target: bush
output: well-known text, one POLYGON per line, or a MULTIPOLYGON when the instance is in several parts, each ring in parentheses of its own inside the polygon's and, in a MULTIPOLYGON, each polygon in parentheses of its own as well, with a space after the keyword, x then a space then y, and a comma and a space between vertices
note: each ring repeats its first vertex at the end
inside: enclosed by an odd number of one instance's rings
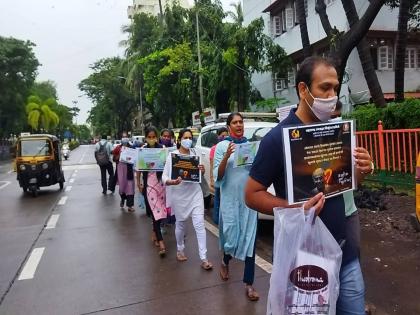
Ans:
POLYGON ((80 145, 78 141, 73 140, 69 142, 69 146, 70 150, 74 150, 76 148, 80 145))
POLYGON ((378 121, 381 120, 385 129, 403 129, 420 128, 420 100, 416 99, 408 99, 401 103, 388 103, 387 107, 383 108, 376 108, 374 104, 372 104, 357 106, 351 114, 344 116, 347 118, 356 119, 356 127, 358 131, 372 130, 376 130, 377 128, 378 121))

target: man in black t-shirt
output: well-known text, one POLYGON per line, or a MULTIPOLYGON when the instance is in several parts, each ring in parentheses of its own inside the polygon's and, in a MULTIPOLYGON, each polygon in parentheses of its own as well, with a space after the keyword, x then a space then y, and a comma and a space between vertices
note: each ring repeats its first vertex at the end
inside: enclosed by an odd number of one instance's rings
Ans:
MULTIPOLYGON (((286 199, 286 188, 285 178, 282 128, 286 126, 308 124, 319 122, 326 122, 331 118, 336 106, 339 83, 336 70, 331 62, 321 57, 311 57, 304 60, 299 69, 296 76, 296 89, 299 99, 297 110, 292 109, 287 117, 267 134, 263 139, 251 170, 245 190, 246 205, 251 208, 266 214, 273 214, 273 207, 290 207, 286 199), (267 188, 273 184, 277 196, 274 196, 267 192, 267 188)), ((345 206, 343 196, 339 195, 326 199, 322 191, 303 204, 305 211, 314 206, 316 212, 343 250, 343 256, 340 274, 340 292, 337 304, 337 314, 345 314, 364 315, 364 285, 359 261, 358 244, 351 235, 346 235, 346 227, 345 206)), ((354 154, 356 163, 355 168, 357 183, 361 181, 365 175, 373 171, 373 166, 369 153, 364 148, 356 148, 354 154)))

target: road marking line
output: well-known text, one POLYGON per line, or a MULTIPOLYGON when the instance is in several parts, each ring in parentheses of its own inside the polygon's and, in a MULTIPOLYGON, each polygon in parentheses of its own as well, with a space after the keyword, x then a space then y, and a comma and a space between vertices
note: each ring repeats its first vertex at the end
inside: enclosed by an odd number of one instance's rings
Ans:
POLYGON ((76 170, 81 170, 96 169, 98 167, 96 163, 95 164, 91 163, 92 164, 85 164, 73 165, 69 165, 63 166, 63 170, 67 171, 76 170))
POLYGON ((73 173, 71 177, 76 177, 78 175, 75 173, 73 173))
POLYGON ((77 168, 75 171, 74 169, 74 173, 78 173, 78 172, 77 168))
POLYGON ((10 174, 14 171, 12 170, 11 170, 6 173, 9 174, 10 174))
POLYGON ((37 268, 45 249, 45 247, 41 247, 43 248, 34 248, 29 257, 26 263, 19 276, 18 280, 26 280, 31 279, 33 278, 37 268))
POLYGON ((52 229, 55 228, 60 215, 58 214, 53 214, 50 218, 48 222, 46 227, 44 228, 48 229, 52 229))
POLYGON ((62 196, 58 203, 58 205, 64 205, 66 202, 68 197, 67 196, 63 196, 63 198, 62 196))
POLYGON ((74 180, 76 179, 72 178, 69 180, 69 183, 74 183, 74 180))
MULTIPOLYGON (((272 264, 257 255, 255 255, 255 261, 256 265, 262 269, 266 272, 270 274, 272 273, 272 264)), ((218 238, 219 236, 219 229, 211 224, 206 220, 205 221, 205 226, 208 231, 209 231, 218 238)))
POLYGON ((11 182, 9 181, 0 181, 0 189, 2 189, 9 185, 11 182), (1 184, 2 183, 4 184, 1 184))
POLYGON ((80 160, 79 161, 80 164, 83 160, 85 156, 88 151, 85 151, 80 160))
POLYGON ((67 192, 71 191, 72 187, 73 186, 66 186, 65 192, 67 192))

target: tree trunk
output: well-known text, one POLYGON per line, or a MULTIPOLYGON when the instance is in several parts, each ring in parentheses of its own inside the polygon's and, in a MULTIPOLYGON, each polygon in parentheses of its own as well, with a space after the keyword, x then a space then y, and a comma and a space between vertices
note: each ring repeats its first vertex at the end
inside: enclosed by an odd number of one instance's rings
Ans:
POLYGON ((404 101, 404 87, 405 55, 407 43, 407 27, 409 16, 410 0, 400 0, 400 7, 398 21, 398 29, 396 41, 396 48, 395 71, 395 101, 400 102, 404 101))
POLYGON ((159 0, 159 4, 160 16, 159 18, 161 23, 163 24, 163 11, 162 4, 161 0, 159 0))
MULTIPOLYGON (((367 84, 374 103, 375 103, 377 107, 386 107, 386 102, 382 90, 375 71, 372 58, 368 44, 364 37, 357 46, 357 48, 362 67, 367 84)), ((353 1, 345 0, 341 0, 342 4, 348 20, 351 27, 357 23, 359 19, 356 8, 353 1)))
POLYGON ((303 54, 304 58, 310 57, 311 55, 311 49, 308 32, 305 11, 305 0, 297 0, 296 4, 298 19, 300 27, 301 38, 303 50, 303 54))

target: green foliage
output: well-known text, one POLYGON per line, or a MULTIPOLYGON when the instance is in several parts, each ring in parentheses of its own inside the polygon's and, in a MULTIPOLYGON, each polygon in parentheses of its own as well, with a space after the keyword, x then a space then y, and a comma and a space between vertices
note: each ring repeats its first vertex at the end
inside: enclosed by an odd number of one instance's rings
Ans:
POLYGON ((73 150, 79 146, 80 144, 78 141, 74 140, 73 140, 69 142, 69 149, 72 150, 73 150))
POLYGON ((416 99, 408 99, 401 103, 390 103, 384 108, 376 108, 374 104, 372 104, 357 106, 355 110, 349 115, 344 116, 347 118, 351 118, 356 120, 356 127, 358 131, 375 130, 377 129, 378 121, 381 120, 385 129, 401 129, 420 128, 420 100, 416 99))
POLYGON ((38 131, 42 129, 45 132, 49 132, 58 125, 59 121, 59 116, 49 107, 57 105, 55 99, 51 98, 43 101, 37 96, 30 96, 28 99, 28 103, 26 107, 26 111, 28 119, 27 120, 28 123, 34 131, 38 131))
POLYGON ((278 107, 285 104, 289 103, 290 102, 286 99, 281 97, 279 98, 272 98, 260 100, 255 102, 255 105, 259 108, 265 111, 271 112, 275 112, 278 107))
POLYGON ((36 76, 39 63, 33 51, 34 44, 28 41, 23 41, 13 38, 0 37, 0 86, 1 90, 0 107, 0 137, 8 136, 12 133, 18 133, 22 131, 26 125, 25 107, 25 103, 36 76))

